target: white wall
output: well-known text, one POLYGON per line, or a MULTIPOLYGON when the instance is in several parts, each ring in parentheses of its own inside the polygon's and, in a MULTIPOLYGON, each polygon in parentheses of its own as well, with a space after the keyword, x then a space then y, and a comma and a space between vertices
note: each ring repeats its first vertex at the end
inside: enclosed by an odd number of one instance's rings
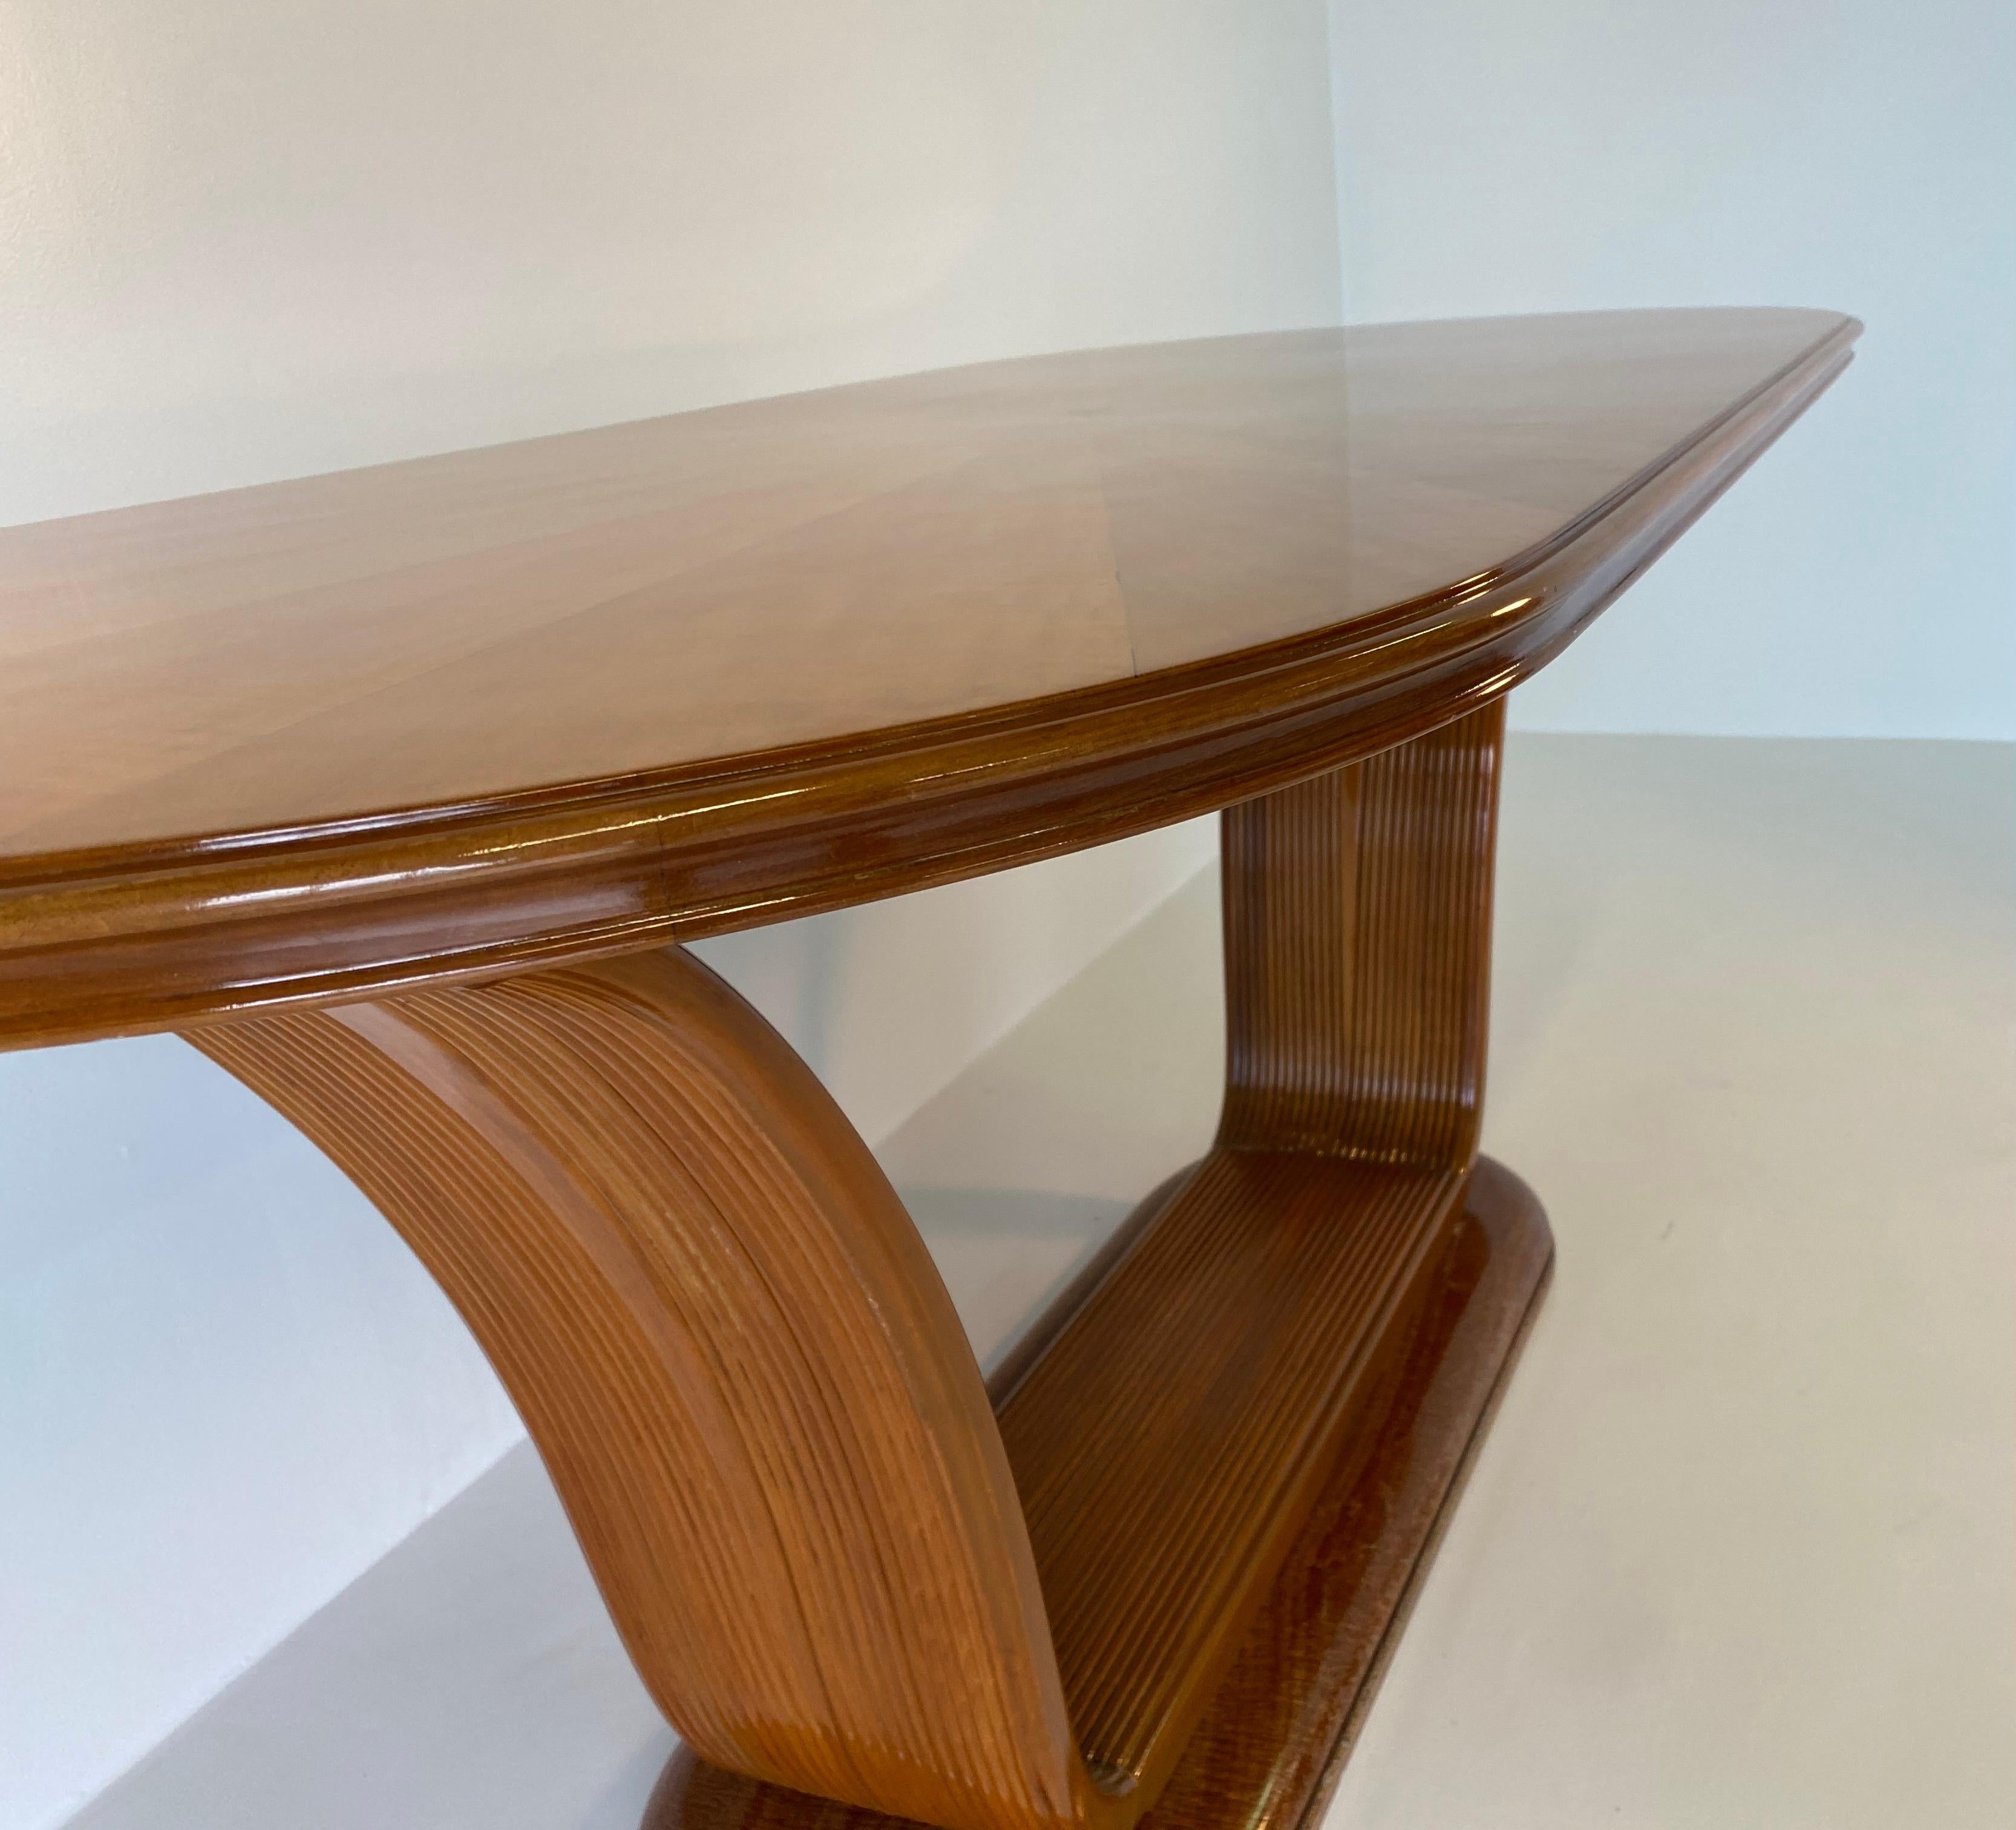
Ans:
MULTIPOLYGON (((776 0, 758 9, 607 0, 567 8, 527 1, 0 0, 0 524, 880 373, 1040 349, 1337 321, 1338 283, 1322 0, 776 0)), ((374 1213, 287 1128, 178 1042, 158 1039, 0 1058, 0 1823, 54 1824, 487 1464, 516 1436, 516 1421, 448 1309, 374 1213)), ((798 1043, 870 1138, 880 1136, 1209 856, 1210 830, 1193 826, 1069 860, 705 948, 798 1043)))
POLYGON ((1788 304, 1844 309, 1867 322, 1857 362, 1833 391, 1593 630, 1513 702, 1514 722, 1539 728, 1718 733, 2011 737, 2016 733, 2016 9, 2006 0, 1332 0, 1334 74, 1346 315, 1353 321, 1637 305, 1788 304))

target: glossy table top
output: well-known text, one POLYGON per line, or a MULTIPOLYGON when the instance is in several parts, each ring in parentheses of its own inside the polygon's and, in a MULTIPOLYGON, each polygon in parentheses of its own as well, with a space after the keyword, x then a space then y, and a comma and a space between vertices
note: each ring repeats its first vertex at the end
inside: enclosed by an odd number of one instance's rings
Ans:
MULTIPOLYGON (((915 376, 0 531, 0 960, 289 908, 353 906, 491 873, 624 851, 630 899, 579 920, 527 912, 481 946, 604 950, 656 922, 669 938, 939 881, 1216 805, 1442 722, 1540 665, 1833 378, 1859 326, 1831 313, 1760 310, 1633 312, 1312 330, 1069 354, 915 376), (995 795, 986 820, 932 835, 851 827, 871 805, 967 799, 995 795), (1320 702, 1330 718, 1238 760, 1197 747, 1320 702), (666 860, 704 844, 748 868, 680 875, 666 860), (1069 805, 1029 799, 1075 771, 1069 805)), ((346 954, 349 989, 438 976, 453 949, 441 933, 346 954)), ((185 1013, 333 990, 271 963, 223 973, 185 1013)), ((54 1030, 9 1014, 0 991, 0 1039, 49 1039, 54 1030)), ((92 1033, 169 1020, 132 1015, 85 1025, 92 1033)))
POLYGON ((14 854, 267 827, 766 751, 1112 682, 1347 621, 1511 562, 1616 489, 1836 327, 1827 315, 1757 312, 1499 320, 1255 336, 1024 360, 829 391, 5 531, 0 545, 0 841, 14 854))

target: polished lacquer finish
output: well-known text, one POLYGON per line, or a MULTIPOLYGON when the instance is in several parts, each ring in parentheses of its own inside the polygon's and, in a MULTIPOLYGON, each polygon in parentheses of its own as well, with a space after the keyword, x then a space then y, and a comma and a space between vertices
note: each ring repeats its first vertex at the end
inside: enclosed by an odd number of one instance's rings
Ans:
MULTIPOLYGON (((1215 1149, 1146 1205, 1103 1274, 1068 1295, 1034 1356, 985 1389, 945 1292, 892 1191, 822 1087, 753 1010, 679 949, 324 1010, 280 1011, 191 1032, 191 1039, 301 1126, 369 1194, 449 1293, 506 1381, 546 1461, 639 1671, 697 1754, 772 1786, 747 1808, 793 1820, 805 1794, 959 1830, 1129 1825, 1161 1797, 1208 1709, 1237 1742, 1247 1715, 1341 1723, 1366 1670, 1318 1685, 1279 1663, 1226 1690, 1283 1562, 1364 1555, 1363 1524, 1302 1542, 1348 1443, 1364 1457, 1394 1423, 1393 1382, 1427 1312, 1445 1304, 1477 1155, 1489 989, 1489 906, 1504 708, 1497 701, 1408 744, 1227 811, 1223 841, 1229 1079, 1215 1149)), ((1537 1206, 1498 1194, 1513 1216, 1495 1304, 1516 1326, 1547 1255, 1537 1206)), ((1374 1649, 1390 1616, 1352 1585, 1274 1627, 1374 1649)), ((1320 1779, 1325 1749, 1287 1735, 1258 1763, 1277 1810, 1320 1779)), ((1460 1446, 1498 1372, 1497 1356, 1471 1372, 1441 1440, 1460 1446)), ((1439 1510, 1430 1502, 1401 1533, 1373 1535, 1404 1575, 1439 1510)), ((1219 1821, 1179 1791, 1161 1825, 1219 1821)), ((1226 1769, 1212 1760, 1189 1790, 1223 1803, 1226 1769)), ((716 1782, 679 1781, 690 1810, 723 1796, 716 1782)))
POLYGON ((1838 373, 1857 326, 1822 312, 1693 311, 1482 321, 1263 335, 1031 359, 862 385, 0 532, 0 1045, 166 1027, 284 999, 328 999, 692 937, 968 875, 1208 810, 1372 752, 1503 691, 1568 641, 1838 373))
POLYGON ((1058 356, 904 379, 0 533, 0 1046, 175 1027, 318 1140, 409 1241, 496 1365, 541 1450, 637 1670, 686 1742, 651 1807, 661 1830, 883 1830, 902 1820, 963 1830, 1206 1830, 1306 1822, 1336 1773, 1542 1284, 1552 1248, 1538 1203, 1478 1155, 1504 693, 1610 601, 1841 369, 1857 326, 1819 312, 1651 312, 1297 333, 1058 356), (988 870, 1223 808, 1227 1090, 1211 1151, 1153 1194, 986 1384, 927 1252, 872 1155, 783 1039, 675 941, 988 870))

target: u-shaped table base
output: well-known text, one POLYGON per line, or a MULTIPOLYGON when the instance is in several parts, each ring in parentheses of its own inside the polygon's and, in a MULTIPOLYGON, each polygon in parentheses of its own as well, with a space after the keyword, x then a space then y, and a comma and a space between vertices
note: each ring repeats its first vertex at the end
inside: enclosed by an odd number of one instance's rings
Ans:
POLYGON ((803 1064, 736 994, 677 949, 331 1009, 260 1014, 189 1036, 315 1137, 386 1212, 456 1303, 520 1405, 640 1673, 686 1742, 652 1804, 653 1830, 859 1830, 893 1817, 967 1830, 1298 1825, 1324 1794, 1543 1280, 1551 1248, 1539 1205, 1509 1173, 1478 1158, 1502 701, 1391 751, 1228 810, 1224 818, 1229 1078, 1220 1135, 1208 1156, 1152 1198, 988 1392, 923 1246, 873 1158, 803 1064))

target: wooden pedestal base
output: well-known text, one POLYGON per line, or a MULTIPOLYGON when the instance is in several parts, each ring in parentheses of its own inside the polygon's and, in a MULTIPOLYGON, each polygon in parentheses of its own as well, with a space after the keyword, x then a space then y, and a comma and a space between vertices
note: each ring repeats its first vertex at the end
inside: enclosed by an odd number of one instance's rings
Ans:
POLYGON ((810 1071, 733 992, 678 949, 323 1010, 265 1014, 191 1037, 318 1139, 380 1205, 455 1301, 519 1403, 638 1668, 698 1762, 670 1781, 660 1813, 701 1830, 840 1813, 968 1830, 1106 1830, 1245 1823, 1303 1809, 1359 1695, 1547 1257, 1544 1220, 1509 1176, 1478 1162, 1502 705, 1495 701, 1407 744, 1227 810, 1222 833, 1228 1050, 1224 1111, 1211 1152, 1150 1198, 1013 1361, 985 1387, 948 1296, 893 1189, 810 1071))
MULTIPOLYGON (((1339 1460, 1159 1800, 1140 1821, 1142 1830, 1296 1830, 1319 1817, 1365 1715, 1552 1270, 1552 1241, 1541 1206, 1522 1181, 1489 1158, 1480 1158, 1374 1400, 1379 1412, 1339 1460)), ((646 1813, 642 1830, 902 1830, 906 1822, 715 1768, 682 1747, 667 1767, 646 1813)))
POLYGON ((689 1749, 654 1809, 682 1830, 904 1821, 948 1830, 1240 1830, 1305 1818, 1363 1697, 1548 1258, 1539 1210, 1479 1149, 1503 697, 1623 589, 1839 373, 1859 326, 1830 314, 1690 312, 1287 333, 991 364, 23 530, 0 540, 0 596, 40 632, 18 656, 0 869, 0 1046, 177 1028, 310 1135, 379 1207, 452 1301, 518 1405, 641 1680, 689 1749), (864 1142, 786 1040, 679 943, 1053 856, 1221 809, 1227 1049, 1221 1123, 1204 1159, 1151 1197, 1010 1367, 985 1382, 923 1241, 864 1142))

